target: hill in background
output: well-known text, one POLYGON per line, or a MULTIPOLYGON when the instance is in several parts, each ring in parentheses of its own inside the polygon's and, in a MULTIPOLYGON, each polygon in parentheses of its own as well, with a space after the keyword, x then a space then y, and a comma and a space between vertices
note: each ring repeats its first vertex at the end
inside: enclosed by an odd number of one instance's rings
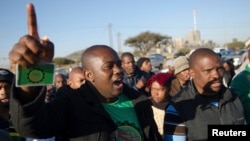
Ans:
POLYGON ((65 57, 65 58, 76 61, 81 59, 82 54, 84 50, 78 50, 80 51, 76 51, 66 56, 65 57))
MULTIPOLYGON (((81 57, 84 50, 78 50, 80 51, 76 51, 68 55, 63 57, 63 58, 67 58, 67 59, 75 61, 77 63, 65 65, 56 65, 56 67, 55 72, 57 73, 61 73, 67 76, 70 68, 81 65, 81 57)), ((57 58, 56 56, 55 58, 57 58)))

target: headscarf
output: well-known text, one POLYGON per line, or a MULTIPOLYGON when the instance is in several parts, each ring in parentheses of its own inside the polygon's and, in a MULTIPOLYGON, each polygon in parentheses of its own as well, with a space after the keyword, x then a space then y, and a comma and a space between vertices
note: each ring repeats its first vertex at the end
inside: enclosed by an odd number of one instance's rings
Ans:
POLYGON ((165 86, 166 84, 167 83, 172 80, 173 76, 173 73, 169 72, 165 72, 167 73, 158 73, 154 75, 148 80, 147 85, 148 88, 151 88, 152 83, 155 81, 157 81, 161 86, 165 86))

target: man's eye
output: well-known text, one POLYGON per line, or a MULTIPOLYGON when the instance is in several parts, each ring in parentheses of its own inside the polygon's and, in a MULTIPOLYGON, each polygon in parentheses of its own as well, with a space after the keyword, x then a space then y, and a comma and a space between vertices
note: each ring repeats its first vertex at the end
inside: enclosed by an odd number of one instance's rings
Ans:
POLYGON ((225 68, 223 67, 221 67, 219 68, 218 69, 219 72, 224 72, 225 70, 225 68))
POLYGON ((117 67, 121 67, 122 65, 121 66, 121 61, 116 61, 118 62, 114 62, 105 64, 103 68, 106 69, 113 69, 115 64, 117 67))
POLYGON ((114 65, 114 63, 110 64, 108 64, 104 66, 104 69, 112 69, 114 65))

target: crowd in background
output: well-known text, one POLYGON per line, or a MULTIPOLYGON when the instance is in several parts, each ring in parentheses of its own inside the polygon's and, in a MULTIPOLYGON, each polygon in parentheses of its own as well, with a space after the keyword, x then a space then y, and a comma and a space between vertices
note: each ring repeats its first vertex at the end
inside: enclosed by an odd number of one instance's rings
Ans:
MULTIPOLYGON (((190 72, 190 58, 183 54, 174 57, 173 66, 167 66, 167 72, 152 72, 152 66, 149 58, 141 57, 136 63, 133 54, 129 52, 125 52, 120 56, 121 62, 121 67, 123 74, 123 83, 149 98, 152 103, 152 108, 155 121, 159 132, 163 139, 167 140, 167 138, 180 135, 186 138, 189 134, 185 135, 187 130, 185 126, 177 126, 181 124, 178 122, 174 128, 181 128, 182 133, 178 131, 170 132, 174 129, 170 128, 177 117, 171 118, 171 125, 168 124, 169 117, 173 117, 173 105, 170 104, 172 98, 179 93, 183 93, 181 89, 188 89, 189 85, 193 82, 190 72)), ((15 132, 10 119, 9 111, 9 107, 3 105, 8 105, 8 100, 4 103, 4 99, 9 99, 11 89, 10 86, 15 80, 14 75, 10 70, 4 69, 0 69, 0 81, 1 89, 5 89, 1 96, 6 96, 1 99, 1 117, 0 115, 1 123, 1 137, 7 140, 8 134, 13 138, 19 138, 22 140, 30 141, 35 140, 32 138, 19 137, 18 133, 13 134, 11 131, 15 132)), ((53 101, 56 97, 57 92, 61 87, 66 86, 74 90, 78 89, 86 82, 82 67, 77 66, 72 68, 71 69, 68 75, 57 73, 54 74, 54 85, 46 85, 46 93, 44 101, 46 103, 53 101)), ((228 62, 221 60, 221 65, 219 69, 223 69, 224 73, 222 80, 224 87, 231 88, 235 93, 239 95, 245 109, 248 109, 246 101, 247 97, 247 91, 249 88, 247 80, 240 83, 243 78, 240 78, 248 75, 248 71, 243 69, 236 75, 234 67, 232 67, 232 62, 228 62), (235 74, 236 78, 232 81, 235 74)), ((55 136, 45 139, 39 139, 42 141, 57 141, 64 140, 59 136, 55 136)), ((247 124, 249 123, 248 111, 244 109, 247 124)), ((178 115, 178 111, 175 111, 174 115, 178 115)), ((210 50, 209 48, 204 50, 210 50)), ((210 65, 205 63, 204 65, 210 65)), ((196 124, 192 124, 193 127, 196 124)))

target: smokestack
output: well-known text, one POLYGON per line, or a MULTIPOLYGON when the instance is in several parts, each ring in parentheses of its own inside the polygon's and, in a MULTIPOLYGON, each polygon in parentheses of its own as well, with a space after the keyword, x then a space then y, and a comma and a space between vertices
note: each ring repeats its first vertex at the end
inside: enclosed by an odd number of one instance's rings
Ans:
POLYGON ((197 31, 196 18, 196 9, 193 9, 193 16, 194 20, 193 18, 194 22, 194 31, 197 31))

